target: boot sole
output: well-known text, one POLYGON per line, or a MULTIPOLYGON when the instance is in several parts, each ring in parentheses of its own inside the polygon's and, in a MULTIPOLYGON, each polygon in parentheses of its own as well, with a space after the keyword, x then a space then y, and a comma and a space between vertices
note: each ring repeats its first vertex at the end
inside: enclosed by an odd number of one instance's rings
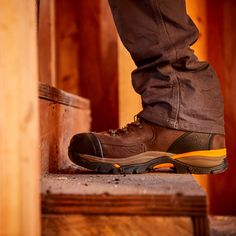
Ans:
POLYGON ((74 163, 78 165, 101 173, 110 174, 136 174, 148 172, 158 171, 164 168, 174 173, 193 174, 216 174, 224 172, 228 167, 226 156, 226 149, 219 149, 215 150, 197 151, 179 154, 174 154, 166 152, 151 151, 142 153, 137 155, 124 158, 104 158, 83 154, 72 154, 69 150, 69 156, 74 163))

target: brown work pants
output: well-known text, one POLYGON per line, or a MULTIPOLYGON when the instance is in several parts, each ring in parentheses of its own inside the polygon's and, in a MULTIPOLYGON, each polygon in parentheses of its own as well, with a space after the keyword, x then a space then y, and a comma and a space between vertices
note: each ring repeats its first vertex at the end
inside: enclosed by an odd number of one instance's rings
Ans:
POLYGON ((130 53, 137 67, 132 74, 132 83, 136 92, 140 94, 142 99, 143 110, 137 115, 147 120, 162 126, 182 130, 213 133, 224 133, 223 103, 217 75, 212 68, 207 62, 200 62, 190 47, 198 38, 199 33, 196 27, 186 12, 185 0, 109 0, 116 26, 122 41, 130 53))

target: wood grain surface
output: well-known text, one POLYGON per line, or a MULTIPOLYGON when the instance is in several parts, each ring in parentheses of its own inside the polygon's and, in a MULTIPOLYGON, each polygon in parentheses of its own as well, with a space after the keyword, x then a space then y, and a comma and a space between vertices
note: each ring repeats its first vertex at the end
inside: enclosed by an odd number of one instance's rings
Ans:
POLYGON ((52 86, 56 86, 56 62, 55 55, 56 57, 55 46, 55 0, 40 0, 40 4, 38 5, 39 9, 38 24, 38 54, 39 76, 39 81, 47 84, 52 86))
POLYGON ((168 217, 142 216, 105 216, 63 215, 43 215, 42 220, 42 235, 45 236, 112 236, 168 236, 178 235, 185 236, 193 235, 193 231, 191 219, 187 217, 168 217))
POLYGON ((47 175, 42 178, 43 210, 44 213, 60 213, 103 214, 113 214, 132 215, 136 214, 143 215, 190 216, 206 216, 206 195, 202 189, 190 175, 163 174, 129 175, 125 176, 103 175, 92 175, 88 174, 70 175, 47 175))
POLYGON ((49 84, 39 83, 39 97, 45 100, 52 101, 50 102, 66 105, 71 107, 78 108, 86 110, 90 109, 90 101, 87 99, 72 94, 48 85, 49 84))
POLYGON ((102 131, 115 128, 118 128, 118 58, 117 33, 113 21, 108 2, 103 0, 90 1, 86 0, 77 0, 75 5, 72 6, 77 8, 77 18, 79 33, 79 85, 80 91, 79 95, 87 98, 91 101, 92 119, 92 131, 102 131))
POLYGON ((225 173, 209 176, 209 192, 210 212, 214 214, 223 215, 236 215, 236 159, 236 150, 235 146, 236 132, 236 105, 235 101, 236 81, 236 54, 235 50, 236 34, 235 19, 236 5, 236 1, 232 0, 223 1, 217 0, 207 0, 208 30, 208 57, 210 62, 216 70, 219 76, 223 94, 224 95, 225 111, 225 119, 226 139, 227 153, 229 164, 229 168, 225 173))
POLYGON ((37 48, 37 37, 36 6, 35 1, 1 0, 0 17, 0 40, 1 44, 0 65, 0 86, 1 90, 0 95, 0 235, 13 235, 36 236, 40 235, 40 209, 39 168, 39 131, 38 108, 38 89, 37 91, 38 79, 37 48))
POLYGON ((79 74, 80 72, 79 45, 80 45, 79 34, 81 33, 78 28, 77 15, 80 14, 80 9, 78 9, 76 5, 79 0, 56 0, 55 9, 55 33, 56 55, 56 84, 58 88, 77 95, 80 95, 81 88, 79 84, 80 78, 79 74))
POLYGON ((41 153, 41 173, 54 172, 61 171, 68 168, 72 165, 68 157, 67 151, 69 144, 70 140, 74 134, 81 132, 88 132, 90 129, 91 118, 90 115, 90 104, 88 100, 75 95, 70 94, 45 84, 39 83, 39 95, 40 99, 39 103, 40 113, 40 133, 41 143, 40 147, 41 153))
POLYGON ((206 201, 206 194, 191 175, 163 174, 157 174, 131 175, 124 176, 120 175, 100 175, 87 171, 78 170, 78 174, 56 175, 44 175, 41 180, 42 184, 42 195, 43 229, 43 235, 54 235, 55 233, 62 235, 69 233, 72 235, 157 235, 173 235, 174 231, 178 235, 190 235, 203 236, 209 234, 206 201))

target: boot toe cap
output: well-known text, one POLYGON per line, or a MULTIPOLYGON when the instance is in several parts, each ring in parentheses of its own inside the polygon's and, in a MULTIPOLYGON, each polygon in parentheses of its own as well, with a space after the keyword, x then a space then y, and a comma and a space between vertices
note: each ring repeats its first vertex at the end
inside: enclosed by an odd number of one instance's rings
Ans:
POLYGON ((68 150, 69 156, 72 162, 76 162, 76 159, 79 158, 79 154, 84 154, 96 156, 103 157, 103 153, 101 144, 99 140, 94 133, 80 133, 80 134, 76 134, 71 140, 68 150))

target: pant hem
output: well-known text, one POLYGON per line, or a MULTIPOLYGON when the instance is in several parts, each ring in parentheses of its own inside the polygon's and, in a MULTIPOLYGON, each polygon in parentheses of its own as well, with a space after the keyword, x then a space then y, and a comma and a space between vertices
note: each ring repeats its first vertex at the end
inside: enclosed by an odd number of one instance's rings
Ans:
POLYGON ((153 118, 153 116, 146 115, 144 112, 140 112, 138 115, 138 117, 140 117, 148 121, 163 127, 170 128, 172 129, 186 131, 204 133, 221 134, 225 134, 225 132, 224 127, 216 125, 209 124, 206 122, 207 123, 197 124, 198 123, 195 124, 184 121, 176 123, 176 121, 165 117, 158 116, 157 118, 153 118))

